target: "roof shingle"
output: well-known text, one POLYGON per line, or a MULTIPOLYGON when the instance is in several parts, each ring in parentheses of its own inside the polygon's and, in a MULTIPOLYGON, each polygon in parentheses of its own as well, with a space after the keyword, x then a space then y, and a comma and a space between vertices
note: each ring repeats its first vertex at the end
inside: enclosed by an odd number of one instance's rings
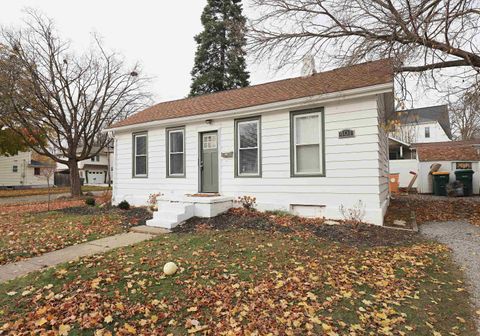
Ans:
POLYGON ((159 103, 133 115, 128 118, 113 125, 109 128, 115 128, 159 120, 163 120, 232 110, 294 99, 324 94, 393 82, 393 68, 391 59, 381 60, 354 65, 320 73, 306 77, 299 77, 262 84, 189 98, 159 103))
POLYGON ((423 162, 440 161, 480 161, 480 140, 470 140, 468 141, 457 141, 436 143, 420 144, 413 145, 416 147, 419 161, 423 162))

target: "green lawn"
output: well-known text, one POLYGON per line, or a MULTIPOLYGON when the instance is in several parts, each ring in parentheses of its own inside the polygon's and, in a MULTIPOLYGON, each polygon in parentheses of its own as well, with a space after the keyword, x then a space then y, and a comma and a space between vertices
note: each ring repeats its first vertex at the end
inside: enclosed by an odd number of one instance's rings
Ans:
POLYGON ((245 229, 203 230, 191 233, 173 233, 127 248, 119 249, 105 255, 90 257, 0 285, 0 328, 4 333, 19 334, 58 332, 63 335, 164 334, 182 335, 207 333, 213 335, 323 335, 474 335, 473 314, 462 280, 462 275, 451 261, 449 251, 439 244, 419 241, 406 246, 361 248, 329 242, 306 232, 286 233, 245 229), (176 275, 167 278, 161 270, 166 261, 175 261, 181 268, 176 275))

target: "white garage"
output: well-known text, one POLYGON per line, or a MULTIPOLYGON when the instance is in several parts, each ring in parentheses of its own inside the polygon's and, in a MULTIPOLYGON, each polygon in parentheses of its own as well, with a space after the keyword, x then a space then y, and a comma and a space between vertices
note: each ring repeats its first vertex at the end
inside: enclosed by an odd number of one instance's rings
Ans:
POLYGON ((105 171, 93 170, 87 170, 86 173, 86 184, 102 184, 106 183, 105 174, 106 173, 105 171))

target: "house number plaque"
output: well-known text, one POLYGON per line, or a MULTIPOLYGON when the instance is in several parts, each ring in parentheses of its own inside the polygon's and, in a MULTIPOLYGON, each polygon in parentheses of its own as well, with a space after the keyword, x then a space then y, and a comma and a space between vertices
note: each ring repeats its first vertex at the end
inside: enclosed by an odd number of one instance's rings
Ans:
POLYGON ((342 139, 347 138, 351 138, 355 137, 355 131, 351 129, 345 129, 341 131, 339 131, 339 138, 342 139))

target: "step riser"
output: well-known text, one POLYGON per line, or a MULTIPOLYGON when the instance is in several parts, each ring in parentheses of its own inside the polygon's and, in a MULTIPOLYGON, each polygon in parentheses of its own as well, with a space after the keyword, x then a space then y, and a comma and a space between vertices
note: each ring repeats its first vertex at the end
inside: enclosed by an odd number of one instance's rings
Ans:
POLYGON ((163 202, 159 204, 158 211, 154 212, 152 219, 147 221, 147 226, 159 227, 169 229, 173 228, 182 222, 194 216, 194 205, 175 202, 176 203, 169 203, 163 202))

